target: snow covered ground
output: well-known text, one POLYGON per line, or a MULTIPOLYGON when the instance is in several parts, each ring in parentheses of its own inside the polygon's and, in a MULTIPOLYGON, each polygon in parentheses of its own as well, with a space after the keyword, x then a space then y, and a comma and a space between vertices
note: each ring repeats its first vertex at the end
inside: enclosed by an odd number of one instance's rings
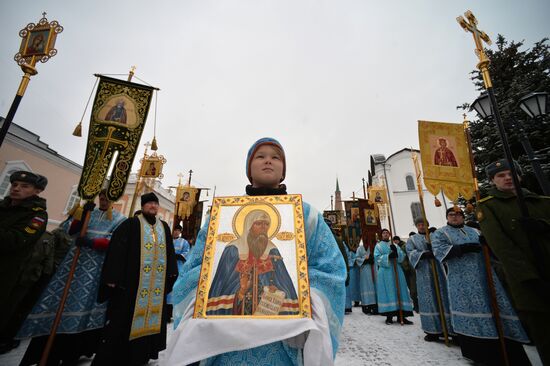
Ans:
MULTIPOLYGON (((439 365, 451 366, 460 365, 474 365, 462 357, 459 347, 452 345, 448 347, 441 343, 430 343, 423 340, 424 334, 420 327, 420 321, 417 315, 411 319, 415 325, 402 326, 397 323, 386 325, 382 316, 368 316, 363 314, 360 308, 355 307, 352 314, 345 316, 343 331, 341 335, 339 350, 335 362, 336 366, 357 366, 374 365, 379 366, 390 365, 394 366, 439 365)), ((28 345, 28 341, 21 344, 17 349, 7 354, 0 356, 0 366, 17 366, 28 345)), ((534 366, 541 365, 534 347, 526 347, 534 366)), ((149 366, 163 365, 163 356, 162 352, 158 361, 150 362, 149 366)), ((91 360, 82 359, 78 366, 90 365, 91 360)), ((172 334, 169 330, 168 337, 172 334)))

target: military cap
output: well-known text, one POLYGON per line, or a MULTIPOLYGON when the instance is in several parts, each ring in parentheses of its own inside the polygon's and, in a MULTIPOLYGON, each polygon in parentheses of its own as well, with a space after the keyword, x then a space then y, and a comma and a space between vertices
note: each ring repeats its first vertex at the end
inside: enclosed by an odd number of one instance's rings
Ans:
MULTIPOLYGON (((493 179, 496 174, 503 171, 510 170, 510 166, 507 159, 500 159, 486 166, 485 171, 489 179, 493 179)), ((516 161, 514 161, 514 165, 517 173, 520 177, 522 175, 522 171, 519 165, 516 161)))
POLYGON ((16 181, 29 183, 34 185, 35 188, 39 189, 44 190, 48 182, 47 178, 39 174, 34 173, 26 171, 16 171, 10 175, 10 184, 16 181))
POLYGON ((150 202, 154 202, 152 201, 159 203, 159 201, 158 197, 152 192, 144 194, 141 197, 141 206, 143 206, 147 203, 150 202))

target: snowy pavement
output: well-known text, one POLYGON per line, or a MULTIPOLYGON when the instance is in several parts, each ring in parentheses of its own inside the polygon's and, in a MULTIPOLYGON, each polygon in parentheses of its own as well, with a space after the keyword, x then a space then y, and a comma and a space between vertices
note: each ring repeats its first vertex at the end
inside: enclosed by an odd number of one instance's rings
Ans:
MULTIPOLYGON (((474 365, 462 357, 459 347, 452 345, 448 347, 441 343, 424 342, 424 334, 420 327, 420 321, 417 314, 411 319, 415 325, 401 326, 398 322, 391 325, 386 325, 382 316, 368 316, 361 313, 361 308, 355 307, 352 314, 345 316, 343 330, 340 340, 340 345, 335 362, 336 366, 390 365, 394 366, 439 365, 451 366, 460 365, 474 365)), ((0 366, 17 366, 24 353, 29 341, 25 341, 15 350, 7 354, 0 356, 0 366)), ((163 353, 160 353, 158 361, 149 362, 149 366, 163 365, 163 353)), ((82 359, 78 366, 91 365, 91 360, 82 359)), ((536 352, 533 347, 526 347, 530 357, 536 352)), ((540 365, 539 361, 532 364, 540 365)), ((170 329, 167 337, 171 336, 170 329)))

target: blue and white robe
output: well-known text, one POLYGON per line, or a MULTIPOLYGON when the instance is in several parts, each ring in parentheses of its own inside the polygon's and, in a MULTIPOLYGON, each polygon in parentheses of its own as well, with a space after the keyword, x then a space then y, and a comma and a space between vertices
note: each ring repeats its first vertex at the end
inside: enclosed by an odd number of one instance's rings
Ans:
MULTIPOLYGON (((361 301, 361 305, 373 305, 377 303, 376 297, 375 278, 373 278, 373 265, 365 262, 372 254, 370 248, 365 249, 365 247, 361 244, 357 250, 356 262, 359 267, 359 278, 361 301)), ((376 277, 376 271, 374 271, 374 277, 376 277)))
MULTIPOLYGON (((490 306, 485 265, 482 253, 465 253, 459 257, 445 259, 454 245, 460 245, 468 243, 479 243, 479 234, 475 229, 465 226, 461 228, 455 228, 448 225, 437 230, 432 236, 432 244, 435 257, 444 264, 446 275, 453 331, 462 335, 476 338, 497 339, 498 335, 490 306)), ((524 343, 530 342, 498 278, 493 269, 493 275, 497 296, 497 301, 504 328, 505 337, 524 343)))
POLYGON ((209 222, 207 221, 199 233, 196 244, 183 268, 183 276, 178 279, 173 289, 175 330, 168 346, 166 360, 167 364, 184 364, 202 360, 200 365, 275 365, 330 364, 337 352, 344 311, 346 269, 336 242, 332 233, 324 221, 322 215, 308 204, 303 202, 307 246, 309 278, 313 311, 313 319, 304 318, 283 320, 261 319, 192 319, 193 309, 209 222), (303 331, 311 330, 304 344, 303 331))
MULTIPOLYGON (((401 304, 401 310, 412 312, 413 307, 406 281, 403 271, 400 265, 396 265, 398 276, 399 292, 400 294, 399 299, 394 272, 394 260, 389 258, 391 251, 390 242, 386 241, 381 241, 377 243, 374 251, 375 261, 378 266, 376 288, 378 307, 379 313, 391 313, 399 311, 399 300, 401 304)), ((405 253, 396 245, 398 254, 397 261, 400 264, 405 258, 405 253)))
MULTIPOLYGON (((100 276, 105 256, 105 251, 98 251, 88 247, 81 247, 80 253, 57 333, 73 334, 104 327, 107 304, 97 304, 97 297, 100 276)), ((19 339, 49 335, 64 289, 77 246, 71 245, 66 255, 19 331, 17 338, 19 339)), ((112 220, 107 219, 107 212, 96 208, 90 214, 90 220, 86 236, 91 239, 102 238, 110 239, 113 232, 126 218, 119 212, 112 210, 112 220)), ((67 232, 72 221, 67 221, 63 227, 67 232)), ((73 244, 78 234, 74 234, 72 244, 73 244)))
MULTIPOLYGON (((190 246, 189 242, 185 239, 180 237, 181 238, 174 239, 173 241, 175 253, 177 255, 182 255, 187 261, 187 256, 190 250, 190 246)), ((183 266, 184 262, 179 260, 177 261, 178 267, 178 272, 181 273, 182 271, 183 266)))
MULTIPOLYGON (((360 291, 359 286, 359 267, 356 263, 356 256, 357 258, 356 252, 350 250, 346 252, 348 256, 349 276, 349 283, 346 289, 346 297, 349 297, 350 304, 361 301, 360 291)), ((345 308, 351 308, 347 303, 345 308)))
MULTIPOLYGON (((430 334, 442 334, 443 332, 433 277, 431 263, 432 259, 421 259, 422 254, 430 251, 427 244, 425 235, 421 234, 411 235, 406 244, 406 249, 410 264, 416 269, 417 297, 418 296, 420 318, 423 331, 430 334)), ((449 308, 448 293, 445 275, 441 263, 434 259, 436 270, 438 274, 440 294, 443 306, 448 334, 453 334, 449 308)))

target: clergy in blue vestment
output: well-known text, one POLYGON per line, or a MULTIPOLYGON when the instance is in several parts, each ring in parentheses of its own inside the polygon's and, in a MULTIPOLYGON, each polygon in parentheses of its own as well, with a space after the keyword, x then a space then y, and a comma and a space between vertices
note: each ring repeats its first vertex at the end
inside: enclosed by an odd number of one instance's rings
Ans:
POLYGON ((400 316, 403 315, 403 324, 414 324, 405 317, 412 316, 413 307, 406 281, 402 268, 396 263, 401 263, 405 258, 405 254, 398 246, 389 243, 391 235, 388 229, 383 229, 381 233, 382 240, 377 243, 374 253, 375 261, 378 266, 376 286, 376 290, 379 314, 386 316, 386 324, 393 324, 393 316, 397 316, 397 320, 400 321, 400 316), (396 280, 395 271, 398 275, 396 280))
MULTIPOLYGON (((183 275, 176 283, 173 293, 175 308, 175 329, 168 347, 166 362, 171 365, 184 365, 198 361, 203 365, 331 365, 338 348, 338 341, 343 321, 345 292, 346 267, 340 251, 332 233, 319 212, 305 202, 303 203, 310 291, 313 314, 311 318, 281 319, 260 319, 235 317, 220 319, 196 319, 192 317, 208 226, 207 221, 198 235, 196 244, 183 268, 183 275)), ((285 176, 286 161, 284 151, 279 142, 271 138, 262 138, 254 143, 247 154, 246 172, 251 184, 246 187, 247 195, 277 195, 286 194, 286 186, 281 184, 285 176)), ((243 278, 244 290, 247 281, 243 278)), ((286 282, 281 279, 281 287, 286 282)))
POLYGON ((38 363, 49 334, 60 302, 77 246, 80 246, 80 253, 52 350, 49 359, 50 365, 62 361, 65 365, 76 361, 82 355, 90 356, 96 352, 106 316, 106 304, 98 304, 97 297, 101 270, 112 233, 125 218, 122 214, 109 208, 110 204, 106 196, 106 192, 102 191, 99 195, 99 208, 94 208, 94 204, 85 204, 82 219, 90 210, 90 219, 86 236, 80 238, 79 234, 82 227, 82 220, 72 219, 66 221, 65 228, 73 238, 73 244, 21 328, 18 334, 19 339, 33 337, 20 365, 29 365, 38 363))
POLYGON ((178 265, 178 270, 180 273, 185 262, 188 254, 190 250, 190 244, 186 239, 181 236, 183 227, 179 224, 174 227, 172 235, 173 238, 174 248, 178 265))
MULTIPOLYGON (((458 336, 463 356, 477 362, 493 365, 503 365, 504 361, 501 356, 496 325, 491 310, 491 301, 489 297, 485 265, 478 231, 470 227, 464 225, 464 213, 458 208, 448 208, 447 213, 447 225, 437 230, 432 236, 433 254, 445 267, 450 306, 452 329, 458 336)), ((526 344, 529 340, 495 272, 491 269, 495 283, 496 298, 504 331, 508 356, 511 365, 522 365, 529 364, 524 351, 519 342, 526 344)))
POLYGON ((351 270, 353 263, 351 259, 351 252, 347 244, 344 241, 344 245, 346 254, 346 265, 348 269, 348 274, 346 283, 345 288, 345 314, 348 314, 352 312, 352 306, 353 306, 352 302, 351 287, 350 288, 351 282, 351 270), (351 267, 350 265, 351 262, 351 267))
POLYGON ((374 268, 374 256, 369 247, 367 247, 361 242, 357 250, 356 262, 359 267, 359 284, 362 309, 363 313, 370 315, 371 314, 377 314, 377 305, 375 284, 376 276, 376 272, 374 268))
POLYGON ((361 292, 359 288, 359 266, 356 261, 357 257, 357 248, 353 248, 350 246, 348 259, 349 273, 349 279, 348 290, 350 295, 350 299, 353 306, 359 306, 359 302, 361 301, 361 292))
POLYGON ((411 264, 416 270, 416 280, 418 293, 419 309, 422 330, 426 333, 425 341, 437 341, 443 334, 443 330, 439 306, 434 281, 432 266, 433 260, 438 275, 440 296, 442 304, 444 310, 446 326, 448 334, 452 333, 452 326, 450 320, 448 294, 444 272, 440 262, 436 261, 426 239, 426 230, 423 217, 418 217, 414 222, 419 233, 409 237, 406 246, 407 254, 411 264))

